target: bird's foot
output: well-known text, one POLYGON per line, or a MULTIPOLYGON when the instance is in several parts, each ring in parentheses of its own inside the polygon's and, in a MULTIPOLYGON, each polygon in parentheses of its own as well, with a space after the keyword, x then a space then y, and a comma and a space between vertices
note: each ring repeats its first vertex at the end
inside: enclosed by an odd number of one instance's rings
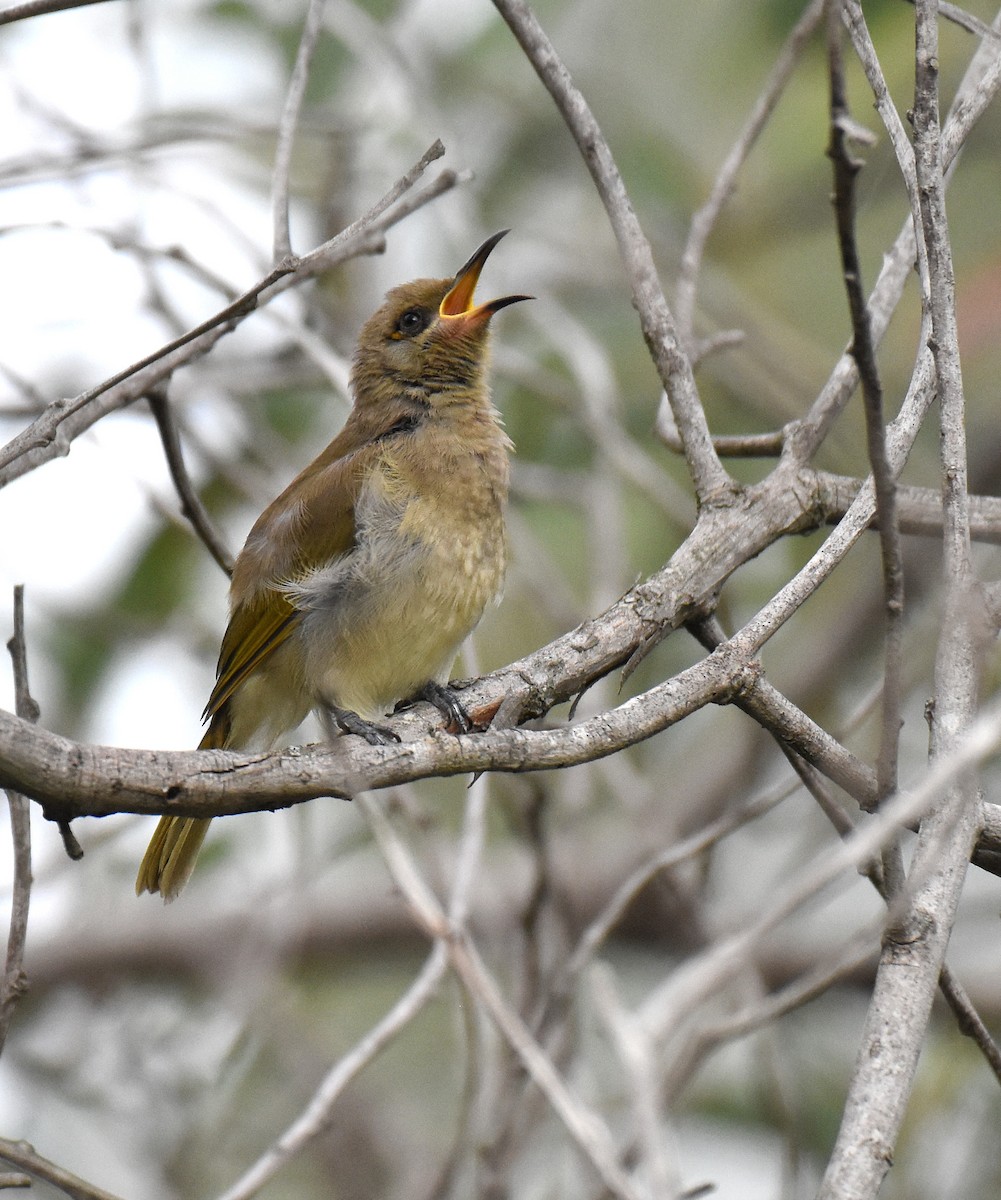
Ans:
POLYGON ((367 721, 352 710, 344 709, 332 705, 324 710, 330 723, 342 733, 352 734, 362 737, 371 745, 387 745, 400 742, 400 738, 395 732, 387 727, 367 721))
POLYGON ((434 681, 428 681, 414 696, 415 700, 420 699, 428 701, 440 712, 445 720, 447 730, 454 733, 469 733, 475 728, 467 711, 460 701, 454 689, 449 686, 440 684, 434 681))

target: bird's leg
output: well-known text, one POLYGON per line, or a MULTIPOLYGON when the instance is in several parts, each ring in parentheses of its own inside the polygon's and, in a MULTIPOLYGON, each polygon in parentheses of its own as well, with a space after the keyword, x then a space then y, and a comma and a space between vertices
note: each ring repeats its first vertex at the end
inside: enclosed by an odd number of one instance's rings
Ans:
POLYGON ((333 705, 323 706, 320 711, 328 734, 332 739, 336 731, 361 736, 371 745, 386 745, 401 741, 399 737, 393 730, 366 720, 353 711, 333 705))
POLYGON ((430 680, 414 695, 413 699, 423 699, 432 704, 445 718, 447 728, 453 728, 462 734, 472 732, 473 724, 465 708, 459 700, 455 690, 449 686, 430 680))

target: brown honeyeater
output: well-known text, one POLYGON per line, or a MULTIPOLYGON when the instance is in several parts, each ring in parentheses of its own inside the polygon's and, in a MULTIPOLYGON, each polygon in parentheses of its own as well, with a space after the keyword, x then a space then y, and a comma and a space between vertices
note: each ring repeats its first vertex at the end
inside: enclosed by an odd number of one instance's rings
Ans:
MULTIPOLYGON (((490 398, 486 375, 490 318, 500 309, 528 297, 515 294, 474 306, 473 292, 487 257, 506 230, 488 239, 452 279, 422 279, 394 288, 360 332, 351 378, 353 407, 341 432, 257 519, 235 564, 230 591, 230 620, 221 645, 216 682, 203 713, 209 724, 199 749, 272 749, 314 709, 332 726, 380 744, 395 736, 377 723, 401 699, 428 698, 459 726, 469 728, 461 706, 446 685, 457 650, 501 590, 506 558, 505 510, 511 445, 490 398)), ((135 890, 174 899, 190 876, 210 819, 161 817, 139 869, 135 890)))

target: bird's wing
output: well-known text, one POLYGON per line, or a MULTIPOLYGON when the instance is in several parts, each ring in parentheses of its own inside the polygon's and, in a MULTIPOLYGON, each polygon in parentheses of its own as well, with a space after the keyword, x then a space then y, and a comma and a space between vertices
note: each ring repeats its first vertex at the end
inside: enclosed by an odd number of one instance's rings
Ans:
POLYGON ((354 512, 360 486, 380 450, 377 440, 337 457, 330 454, 336 442, 297 477, 257 520, 236 563, 232 584, 232 615, 220 648, 216 682, 204 711, 203 719, 213 718, 253 672, 293 634, 302 614, 292 603, 283 588, 320 564, 328 564, 351 551, 355 536, 354 512))
POLYGON ((258 594, 257 601, 240 606, 233 613, 222 642, 219 659, 217 679, 203 713, 203 721, 214 717, 253 671, 257 669, 266 658, 291 635, 299 615, 284 595, 278 592, 258 594))

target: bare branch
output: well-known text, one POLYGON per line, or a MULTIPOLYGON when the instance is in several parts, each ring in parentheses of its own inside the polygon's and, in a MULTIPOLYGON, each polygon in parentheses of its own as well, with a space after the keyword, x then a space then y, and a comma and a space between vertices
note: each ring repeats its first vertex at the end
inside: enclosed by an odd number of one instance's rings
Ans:
MULTIPOLYGON (((475 773, 487 770, 546 770, 603 757, 650 736, 706 704, 720 701, 746 685, 755 667, 735 660, 727 643, 705 661, 609 712, 569 728, 548 730, 506 729, 462 737, 447 735, 385 747, 370 747, 360 739, 344 738, 306 754, 288 752, 270 755, 215 751, 139 751, 81 745, 30 726, 0 711, 0 745, 6 746, 0 776, 5 785, 16 784, 39 800, 50 819, 128 811, 150 814, 221 815, 283 807, 322 795, 350 797, 362 788, 380 788, 429 776, 475 773)), ((528 659, 471 687, 463 698, 472 717, 495 712, 507 688, 524 699, 526 716, 531 713, 528 659)), ((403 733, 432 729, 437 722, 423 713, 398 715, 392 725, 403 733)))
MULTIPOLYGON (((840 526, 800 572, 733 639, 702 663, 610 713, 565 731, 510 730, 454 741, 414 743, 392 750, 334 748, 334 776, 319 767, 325 755, 310 756, 311 771, 295 771, 295 761, 214 753, 162 754, 76 748, 66 741, 34 730, 31 740, 17 734, 11 717, 0 717, 0 779, 8 779, 58 813, 99 815, 110 811, 177 812, 186 815, 244 811, 274 803, 292 803, 321 794, 349 794, 361 787, 381 787, 426 775, 484 770, 546 769, 601 757, 653 734, 704 704, 742 695, 756 676, 752 657, 833 570, 870 523, 874 509, 871 485, 859 494, 840 526), (222 773, 205 762, 227 762, 222 773)), ((505 695, 514 695, 526 719, 576 695, 593 681, 711 606, 711 599, 732 570, 780 535, 810 526, 809 483, 786 461, 787 481, 747 492, 744 505, 703 509, 694 531, 661 572, 635 588, 599 617, 470 691, 469 707, 492 711, 505 695)), ((898 471, 932 397, 928 370, 917 374, 899 415, 889 428, 888 449, 894 469, 898 471)))

